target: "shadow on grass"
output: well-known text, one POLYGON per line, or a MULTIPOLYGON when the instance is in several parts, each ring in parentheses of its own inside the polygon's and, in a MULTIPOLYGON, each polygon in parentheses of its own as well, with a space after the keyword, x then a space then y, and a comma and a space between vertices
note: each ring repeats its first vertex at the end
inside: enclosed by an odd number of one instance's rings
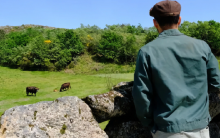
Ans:
POLYGON ((28 96, 32 96, 37 97, 34 95, 25 95, 28 96))

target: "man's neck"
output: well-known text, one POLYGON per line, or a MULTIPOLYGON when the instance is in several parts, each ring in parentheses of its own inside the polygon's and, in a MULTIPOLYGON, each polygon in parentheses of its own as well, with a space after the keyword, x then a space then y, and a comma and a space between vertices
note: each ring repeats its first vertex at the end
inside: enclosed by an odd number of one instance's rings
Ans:
POLYGON ((177 29, 178 31, 178 25, 174 25, 170 26, 164 26, 157 31, 160 33, 166 30, 173 29, 177 29))

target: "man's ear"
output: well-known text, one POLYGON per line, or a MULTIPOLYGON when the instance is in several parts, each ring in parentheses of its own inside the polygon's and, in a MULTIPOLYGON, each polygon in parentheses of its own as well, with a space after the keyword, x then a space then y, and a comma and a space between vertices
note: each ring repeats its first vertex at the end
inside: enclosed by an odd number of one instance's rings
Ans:
POLYGON ((155 19, 153 19, 154 26, 157 28, 159 27, 159 25, 155 19))
POLYGON ((181 16, 179 16, 178 27, 181 23, 181 16))

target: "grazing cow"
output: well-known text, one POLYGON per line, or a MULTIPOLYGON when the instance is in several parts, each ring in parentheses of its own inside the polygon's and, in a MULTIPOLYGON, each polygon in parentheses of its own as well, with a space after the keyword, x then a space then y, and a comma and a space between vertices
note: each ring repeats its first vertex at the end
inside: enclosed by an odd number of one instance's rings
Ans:
POLYGON ((32 93, 33 96, 33 92, 34 93, 36 97, 36 94, 39 89, 39 88, 32 86, 28 87, 26 87, 26 93, 28 97, 29 93, 32 93))
POLYGON ((67 82, 67 83, 62 84, 60 90, 61 93, 64 89, 65 91, 67 87, 67 89, 71 88, 70 83, 71 82, 67 82))

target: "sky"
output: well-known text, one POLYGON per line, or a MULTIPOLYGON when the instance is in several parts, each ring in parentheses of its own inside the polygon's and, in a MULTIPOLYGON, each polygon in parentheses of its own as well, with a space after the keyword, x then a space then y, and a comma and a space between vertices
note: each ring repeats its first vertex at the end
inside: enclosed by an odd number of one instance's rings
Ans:
MULTIPOLYGON (((107 25, 120 24, 128 24, 137 26, 139 23, 144 27, 153 27, 153 17, 149 17, 149 11, 156 3, 162 0, 0 0, 0 26, 19 26, 23 24, 32 24, 39 25, 62 28, 73 29, 80 27, 81 24, 91 26, 96 25, 101 28, 103 28, 107 25)), ((181 12, 182 22, 185 21, 193 22, 214 20, 220 23, 220 0, 176 0, 181 4, 182 8, 181 12)))

